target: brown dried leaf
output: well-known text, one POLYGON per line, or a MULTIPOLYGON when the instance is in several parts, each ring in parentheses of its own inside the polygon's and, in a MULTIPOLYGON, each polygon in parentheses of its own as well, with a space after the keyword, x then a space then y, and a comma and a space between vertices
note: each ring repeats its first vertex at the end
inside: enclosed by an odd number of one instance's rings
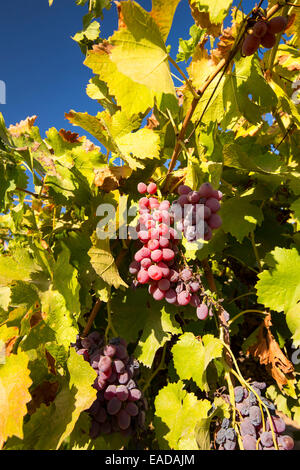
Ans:
POLYGON ((117 8, 118 18, 118 29, 126 28, 126 23, 125 25, 124 19, 121 8, 121 3, 118 1, 116 1, 114 2, 117 8))
POLYGON ((28 117, 24 120, 20 121, 20 123, 16 123, 15 125, 10 125, 9 129, 8 127, 8 132, 14 137, 19 137, 23 134, 30 131, 34 124, 37 118, 37 116, 31 116, 33 117, 28 117))
POLYGON ((27 404, 28 412, 31 415, 36 412, 37 408, 39 408, 43 403, 48 406, 53 402, 57 394, 59 386, 59 382, 53 382, 45 381, 37 386, 31 394, 32 400, 27 404))
POLYGON ((95 170, 95 175, 94 184, 104 191, 108 192, 118 189, 123 179, 129 178, 132 172, 132 168, 125 166, 119 167, 106 168, 95 170))
POLYGON ((234 33, 234 29, 233 27, 229 27, 223 30, 223 32, 219 42, 218 41, 217 48, 213 50, 212 51, 211 56, 215 64, 218 64, 220 60, 225 59, 227 58, 229 54, 232 49, 235 39, 234 33))
POLYGON ((49 372, 54 375, 56 375, 55 360, 51 354, 46 350, 45 349, 45 353, 48 366, 49 372))
POLYGON ((248 353, 252 354, 255 358, 259 359, 260 364, 265 365, 267 370, 276 381, 280 389, 288 383, 288 379, 293 378, 294 366, 286 357, 283 353, 271 332, 270 328, 272 325, 271 316, 269 313, 265 318, 260 328, 257 343, 249 347, 248 353), (286 376, 290 375, 290 377, 286 376))
POLYGON ((157 128, 158 126, 159 128, 159 122, 156 118, 153 112, 152 111, 152 115, 148 118, 147 119, 147 123, 146 128, 150 129, 152 130, 157 128))
POLYGON ((66 129, 62 129, 59 131, 59 135, 66 141, 70 143, 73 143, 78 142, 79 138, 78 140, 79 134, 77 133, 73 133, 70 131, 64 130, 66 129))
POLYGON ((187 172, 187 171, 186 167, 185 169, 181 169, 176 171, 169 174, 166 180, 163 190, 164 193, 173 193, 177 194, 177 188, 180 184, 184 184, 187 172))

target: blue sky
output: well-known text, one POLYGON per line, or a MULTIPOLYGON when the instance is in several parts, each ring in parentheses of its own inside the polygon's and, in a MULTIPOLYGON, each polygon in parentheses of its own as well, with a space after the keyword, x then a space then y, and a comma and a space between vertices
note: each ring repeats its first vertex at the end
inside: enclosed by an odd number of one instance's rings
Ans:
MULTIPOLYGON (((64 117, 64 113, 71 109, 92 114, 96 114, 99 110, 98 103, 88 98, 85 92, 86 85, 92 74, 91 70, 83 65, 84 58, 78 46, 70 37, 82 28, 82 17, 87 11, 87 7, 76 6, 74 0, 55 0, 52 7, 48 7, 48 0, 15 0, 2 2, 0 9, 2 21, 0 31, 0 46, 1 58, 0 79, 6 83, 7 90, 6 105, 0 105, 0 110, 3 114, 7 125, 16 123, 30 115, 38 115, 37 124, 40 128, 43 137, 46 130, 52 127, 69 129, 78 132, 78 128, 72 127, 64 117)), ((172 45, 171 54, 175 59, 177 53, 179 37, 189 38, 189 29, 193 22, 187 0, 182 0, 176 12, 174 24, 167 42, 172 45)), ((104 20, 101 24, 101 37, 109 37, 117 27, 116 7, 113 5, 110 11, 104 11, 104 20)), ((147 10, 151 10, 151 0, 137 1, 147 10)), ((247 13, 254 3, 248 0, 243 0, 244 9, 247 13)))

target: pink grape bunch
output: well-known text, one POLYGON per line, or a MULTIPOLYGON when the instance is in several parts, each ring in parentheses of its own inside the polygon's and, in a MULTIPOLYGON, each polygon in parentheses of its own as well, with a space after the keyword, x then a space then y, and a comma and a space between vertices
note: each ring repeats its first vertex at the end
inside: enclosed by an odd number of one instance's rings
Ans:
POLYGON ((114 432, 120 432, 125 435, 131 435, 140 428, 143 429, 145 422, 145 411, 147 408, 147 403, 137 385, 136 380, 139 370, 139 365, 138 361, 128 356, 127 345, 124 339, 118 338, 113 338, 105 346, 103 337, 97 331, 90 333, 85 339, 78 336, 74 347, 78 354, 83 356, 97 373, 93 386, 97 391, 97 397, 93 404, 87 411, 91 417, 90 438, 95 439, 101 435, 110 434, 114 432))
POLYGON ((176 229, 182 231, 188 242, 193 242, 201 238, 203 233, 205 241, 209 241, 212 237, 212 231, 221 227, 222 223, 222 219, 217 213, 220 209, 220 202, 223 196, 222 192, 214 189, 213 188, 210 183, 203 183, 200 187, 198 191, 193 191, 188 185, 179 185, 178 190, 179 198, 172 203, 171 212, 176 222, 176 229))
MULTIPOLYGON (((154 195, 157 191, 156 183, 145 184, 139 182, 138 191, 144 195, 148 193, 150 197, 144 196, 139 201, 139 211, 140 215, 137 230, 139 241, 139 248, 134 255, 134 259, 129 267, 129 272, 135 277, 134 286, 143 285, 148 285, 148 292, 157 301, 165 300, 167 303, 179 306, 191 305, 196 308, 197 317, 202 320, 206 319, 209 314, 209 308, 207 304, 200 276, 187 267, 178 267, 180 255, 178 246, 180 239, 178 231, 171 227, 175 219, 175 215, 178 215, 178 210, 172 211, 170 207, 170 202, 166 200, 160 202, 154 195)), ((208 182, 200 187, 197 201, 204 205, 208 229, 219 227, 222 222, 216 213, 219 209, 222 195, 219 191, 215 191, 208 182), (212 227, 208 226, 209 221, 212 227)), ((179 190, 179 199, 174 203, 179 205, 179 209, 183 208, 185 200, 191 208, 196 207, 195 197, 190 197, 193 192, 188 186, 180 185, 179 190)))
MULTIPOLYGON (((264 396, 264 391, 267 385, 263 382, 252 382, 251 387, 256 393, 268 409, 271 417, 271 422, 264 407, 262 405, 263 415, 262 414, 256 394, 244 387, 240 386, 234 387, 235 405, 237 411, 236 416, 236 421, 241 438, 244 450, 275 450, 273 435, 271 427, 272 422, 274 435, 279 450, 292 450, 294 446, 294 442, 291 436, 284 434, 286 426, 284 421, 276 413, 276 406, 264 396)), ((228 418, 224 418, 221 424, 215 434, 215 442, 217 446, 217 450, 236 450, 238 446, 236 430, 229 424, 232 424, 228 418)), ((224 398, 229 402, 229 396, 225 394, 224 398)))

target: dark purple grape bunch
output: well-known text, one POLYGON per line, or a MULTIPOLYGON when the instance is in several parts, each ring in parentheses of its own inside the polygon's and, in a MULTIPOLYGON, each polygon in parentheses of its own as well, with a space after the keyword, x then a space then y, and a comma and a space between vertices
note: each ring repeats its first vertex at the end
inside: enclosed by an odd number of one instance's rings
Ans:
POLYGON ((176 229, 183 233, 188 242, 193 242, 202 238, 208 242, 212 237, 212 231, 221 227, 222 223, 222 219, 217 213, 221 207, 220 202, 223 196, 222 192, 214 189, 210 183, 203 183, 200 187, 198 191, 193 191, 188 185, 179 185, 178 190, 179 198, 173 202, 171 209, 173 217, 176 221, 176 229))
POLYGON ((80 339, 78 336, 75 347, 77 353, 83 355, 85 359, 98 374, 93 385, 97 392, 97 398, 92 405, 87 411, 91 418, 90 438, 94 439, 101 435, 110 434, 114 432, 120 432, 128 436, 132 435, 140 429, 143 429, 145 422, 145 412, 147 408, 147 403, 137 385, 136 382, 139 372, 139 364, 137 360, 128 356, 126 341, 120 338, 113 338, 105 346, 103 338, 98 332, 92 332, 86 338, 80 339))
MULTIPOLYGON (((294 440, 288 435, 284 435, 285 427, 285 423, 282 418, 276 415, 276 408, 274 404, 263 395, 267 385, 263 382, 253 382, 250 386, 256 392, 250 391, 246 387, 238 386, 234 389, 236 413, 236 421, 243 445, 244 450, 276 450, 271 425, 272 423, 276 445, 279 450, 292 450, 294 446, 294 440), (271 423, 264 406, 262 406, 263 414, 262 415, 256 393, 263 404, 268 408, 271 418, 271 423)), ((218 450, 233 450, 237 448, 237 439, 234 440, 235 445, 228 443, 228 429, 233 429, 227 426, 227 421, 223 420, 220 429, 216 432, 215 439, 218 450)), ((229 397, 227 394, 225 397, 229 403, 229 397)))
POLYGON ((243 42, 242 47, 242 54, 245 56, 250 56, 254 54, 258 49, 261 46, 265 48, 271 48, 275 45, 276 41, 276 35, 283 32, 286 28, 288 24, 288 17, 280 16, 276 16, 268 21, 265 19, 259 19, 254 25, 251 32, 247 34, 243 42))

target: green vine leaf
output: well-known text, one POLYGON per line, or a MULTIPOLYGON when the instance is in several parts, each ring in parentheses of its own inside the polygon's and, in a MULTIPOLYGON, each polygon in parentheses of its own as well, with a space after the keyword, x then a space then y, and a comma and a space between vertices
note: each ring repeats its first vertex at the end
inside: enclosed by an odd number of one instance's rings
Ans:
POLYGON ((180 381, 176 383, 169 384, 160 390, 155 400, 155 405, 156 415, 154 421, 156 433, 161 449, 186 450, 197 450, 198 448, 196 440, 195 427, 198 420, 207 417, 208 412, 211 407, 211 403, 207 400, 197 400, 196 396, 192 393, 188 393, 184 388, 184 382, 180 381))
POLYGON ((179 339, 177 343, 173 346, 172 351, 174 361, 174 365, 178 375, 183 380, 188 380, 193 379, 201 390, 207 390, 206 370, 211 361, 221 356, 222 354, 223 346, 220 340, 211 335, 207 335, 203 336, 201 341, 196 338, 192 333, 184 333, 179 339))
POLYGON ((0 426, 0 449, 8 437, 15 436, 23 439, 23 419, 27 412, 26 404, 31 400, 31 396, 29 392, 29 388, 32 383, 28 366, 29 358, 24 352, 19 352, 17 355, 13 354, 7 358, 5 364, 0 365, 0 413, 1 417, 0 426))

